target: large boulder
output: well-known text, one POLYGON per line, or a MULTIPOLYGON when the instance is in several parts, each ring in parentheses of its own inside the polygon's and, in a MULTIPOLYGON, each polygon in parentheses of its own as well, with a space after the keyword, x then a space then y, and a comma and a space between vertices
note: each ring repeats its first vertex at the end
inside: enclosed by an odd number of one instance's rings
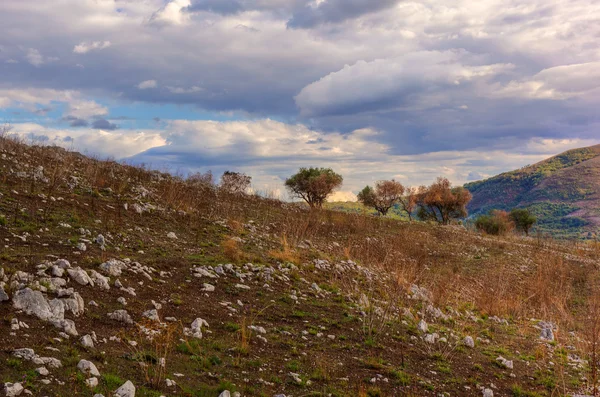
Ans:
POLYGON ((25 288, 16 292, 13 296, 13 306, 15 309, 22 310, 29 315, 34 315, 43 320, 47 321, 53 318, 53 314, 49 305, 46 299, 40 291, 34 291, 29 288, 25 288))

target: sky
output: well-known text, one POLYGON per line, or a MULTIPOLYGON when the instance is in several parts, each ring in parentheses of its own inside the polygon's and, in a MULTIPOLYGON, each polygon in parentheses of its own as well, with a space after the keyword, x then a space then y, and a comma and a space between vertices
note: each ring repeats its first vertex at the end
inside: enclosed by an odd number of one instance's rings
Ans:
POLYGON ((12 132, 31 142, 57 145, 104 158, 112 158, 178 173, 239 171, 252 175, 254 190, 284 196, 283 180, 302 166, 330 167, 344 176, 344 185, 333 199, 351 200, 362 187, 383 179, 395 179, 406 185, 428 184, 441 175, 458 185, 531 164, 568 149, 600 144, 600 2, 592 0, 193 0, 1 0, 0 13, 0 123, 11 124, 12 132))

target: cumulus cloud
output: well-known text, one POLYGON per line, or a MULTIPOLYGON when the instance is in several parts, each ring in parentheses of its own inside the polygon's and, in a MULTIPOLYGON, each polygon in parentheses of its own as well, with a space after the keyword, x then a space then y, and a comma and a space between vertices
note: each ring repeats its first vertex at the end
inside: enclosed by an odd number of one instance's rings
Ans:
POLYGON ((311 116, 362 112, 375 110, 379 111, 400 106, 409 106, 417 104, 433 107, 439 105, 440 96, 435 96, 428 104, 426 99, 436 92, 459 90, 465 91, 464 85, 474 80, 488 78, 511 70, 515 66, 508 64, 469 65, 462 62, 469 61, 469 55, 461 51, 421 51, 390 59, 378 59, 370 62, 360 61, 353 65, 347 65, 341 70, 334 72, 303 88, 296 97, 296 103, 304 114, 311 116))
POLYGON ((101 50, 107 48, 111 46, 111 41, 95 41, 93 42, 82 42, 74 47, 73 52, 77 54, 85 54, 93 50, 101 50))

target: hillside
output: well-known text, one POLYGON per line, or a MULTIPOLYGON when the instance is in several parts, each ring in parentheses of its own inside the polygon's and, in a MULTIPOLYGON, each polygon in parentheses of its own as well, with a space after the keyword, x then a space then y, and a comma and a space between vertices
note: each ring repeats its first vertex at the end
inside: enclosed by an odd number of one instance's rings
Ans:
POLYGON ((563 243, 539 239, 493 238, 472 233, 456 226, 439 226, 325 210, 312 212, 301 206, 248 195, 230 195, 215 188, 154 171, 89 158, 57 148, 27 145, 0 137, 0 382, 4 382, 4 395, 73 396, 183 396, 483 396, 550 396, 588 393, 593 384, 590 342, 599 340, 596 307, 600 245, 563 243))
POLYGON ((486 213, 492 209, 502 209, 509 210, 516 207, 527 207, 539 218, 538 229, 559 236, 595 237, 600 229, 600 145, 585 148, 570 150, 535 164, 481 181, 469 183, 464 186, 474 195, 468 208, 471 215, 486 213))

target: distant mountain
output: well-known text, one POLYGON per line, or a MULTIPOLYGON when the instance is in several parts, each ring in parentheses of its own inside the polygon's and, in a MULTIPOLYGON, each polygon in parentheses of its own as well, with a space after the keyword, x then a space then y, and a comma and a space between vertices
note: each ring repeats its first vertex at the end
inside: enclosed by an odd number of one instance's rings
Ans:
POLYGON ((471 215, 486 213, 493 209, 509 210, 516 207, 529 208, 538 218, 538 229, 561 237, 572 237, 595 238, 600 231, 600 145, 570 150, 535 164, 513 171, 504 173, 488 179, 466 184, 465 186, 474 196, 468 208, 471 215))

